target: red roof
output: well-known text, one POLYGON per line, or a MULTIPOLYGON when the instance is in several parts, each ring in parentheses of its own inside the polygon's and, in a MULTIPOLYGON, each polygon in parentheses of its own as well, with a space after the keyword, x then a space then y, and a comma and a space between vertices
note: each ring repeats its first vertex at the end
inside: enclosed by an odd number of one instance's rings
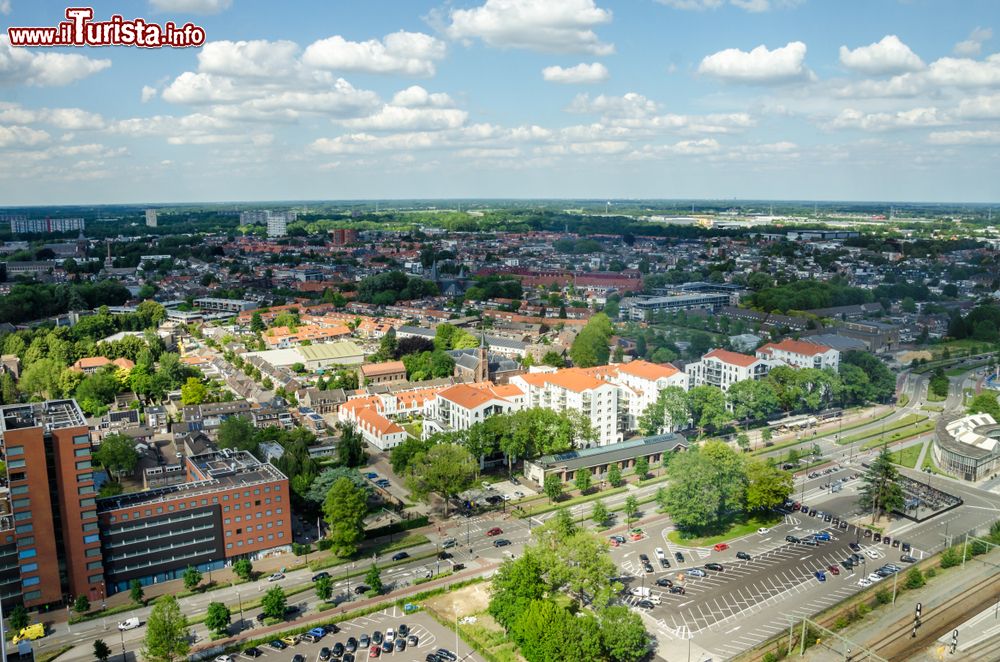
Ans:
POLYGON ((759 348, 758 352, 769 353, 775 349, 790 353, 808 356, 812 356, 825 353, 831 349, 830 347, 791 339, 785 339, 778 343, 770 343, 759 348))
POLYGON ((716 349, 707 354, 702 358, 715 358, 727 364, 736 365, 743 367, 749 367, 760 360, 756 357, 750 356, 721 349, 716 349))

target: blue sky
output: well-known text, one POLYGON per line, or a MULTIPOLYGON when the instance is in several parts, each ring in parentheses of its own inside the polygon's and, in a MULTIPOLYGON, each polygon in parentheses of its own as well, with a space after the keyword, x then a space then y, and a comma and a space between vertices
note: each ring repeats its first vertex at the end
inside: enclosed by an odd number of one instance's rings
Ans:
MULTIPOLYGON (((207 30, 206 47, 189 49, 90 48, 41 50, 11 47, 4 31, 0 51, 0 204, 456 197, 721 198, 994 202, 1000 199, 1000 26, 1000 2, 990 0, 395 0, 316 2, 251 0, 140 0, 92 3, 97 21, 116 13, 157 22, 194 22, 207 30)), ((56 25, 67 5, 46 0, 0 0, 2 26, 56 25)))

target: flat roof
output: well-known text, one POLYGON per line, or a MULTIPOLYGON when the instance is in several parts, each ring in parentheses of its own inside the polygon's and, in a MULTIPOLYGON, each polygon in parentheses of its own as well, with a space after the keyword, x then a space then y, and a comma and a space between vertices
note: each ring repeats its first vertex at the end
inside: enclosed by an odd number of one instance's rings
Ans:
POLYGON ((317 360, 343 358, 363 355, 363 351, 360 347, 353 343, 348 341, 337 341, 337 342, 306 346, 297 348, 301 356, 307 360, 317 360))
POLYGON ((83 413, 77 402, 73 399, 66 399, 24 404, 10 405, 0 408, 0 432, 11 430, 42 426, 47 430, 71 427, 86 427, 87 423, 83 413))
POLYGON ((574 469, 630 459, 637 456, 675 450, 679 446, 687 449, 687 441, 682 437, 674 433, 644 437, 610 445, 576 450, 554 455, 543 456, 531 462, 545 469, 559 467, 574 469))

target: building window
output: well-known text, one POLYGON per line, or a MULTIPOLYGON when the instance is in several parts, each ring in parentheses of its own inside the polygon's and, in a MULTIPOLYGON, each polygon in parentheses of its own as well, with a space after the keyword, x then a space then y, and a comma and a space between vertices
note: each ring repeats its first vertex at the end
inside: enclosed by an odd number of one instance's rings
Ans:
POLYGON ((82 474, 77 474, 77 482, 80 483, 93 480, 93 473, 86 473, 82 474))
POLYGON ((90 439, 89 435, 80 435, 74 437, 73 440, 74 445, 86 444, 90 445, 90 439))
POLYGON ((8 468, 22 468, 26 466, 26 461, 22 459, 18 460, 9 460, 7 464, 8 468))
POLYGON ((91 455, 90 448, 89 447, 85 448, 78 448, 74 450, 74 455, 77 457, 83 457, 91 455))
POLYGON ((27 494, 30 488, 26 485, 21 485, 23 486, 18 486, 10 489, 11 495, 16 495, 27 494))
POLYGON ((15 533, 19 534, 24 533, 30 533, 33 529, 33 524, 29 523, 25 524, 19 525, 15 527, 15 533))
POLYGON ((38 570, 38 563, 28 563, 23 565, 22 565, 20 569, 22 574, 33 572, 38 570))
POLYGON ((15 521, 22 521, 31 519, 32 515, 31 511, 25 511, 23 512, 15 513, 14 517, 15 521))
POLYGON ((102 561, 95 561, 89 562, 86 566, 88 570, 98 570, 102 568, 102 561))
POLYGON ((89 522, 82 525, 82 530, 85 532, 98 530, 99 526, 97 522, 89 522))
POLYGON ((24 450, 24 446, 8 446, 6 449, 6 453, 8 457, 23 455, 24 450))
POLYGON ((13 508, 26 508, 30 507, 30 498, 23 498, 21 499, 17 499, 13 500, 13 508))
POLYGON ((84 461, 76 462, 76 468, 79 470, 92 469, 92 462, 89 460, 84 461))
POLYGON ((23 595, 23 599, 25 602, 41 598, 41 591, 37 590, 33 591, 25 592, 23 595))
POLYGON ((103 580, 103 575, 93 575, 89 577, 89 583, 92 584, 98 584, 102 582, 103 580))
POLYGON ((102 552, 101 548, 97 547, 98 548, 93 548, 85 550, 85 556, 90 557, 95 557, 100 556, 102 552))
POLYGON ((22 582, 22 586, 32 586, 40 584, 40 577, 27 577, 22 582))
POLYGON ((96 489, 93 485, 78 487, 78 494, 82 495, 95 493, 96 489))
POLYGON ((100 538, 99 535, 93 534, 95 535, 90 535, 84 536, 84 544, 90 544, 94 543, 99 542, 100 538))
POLYGON ((21 550, 18 554, 19 559, 31 558, 35 557, 37 553, 36 549, 33 548, 29 549, 21 550))

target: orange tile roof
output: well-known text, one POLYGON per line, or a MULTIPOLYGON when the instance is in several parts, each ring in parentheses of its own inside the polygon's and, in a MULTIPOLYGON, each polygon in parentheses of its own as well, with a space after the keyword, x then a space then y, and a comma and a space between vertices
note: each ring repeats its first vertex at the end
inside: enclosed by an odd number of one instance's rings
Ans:
POLYGON ((830 347, 805 342, 791 339, 785 339, 778 343, 770 343, 763 346, 757 351, 761 353, 769 353, 775 349, 791 353, 807 356, 812 356, 830 351, 830 347))
POLYGON ((601 380, 588 373, 586 370, 577 368, 566 368, 548 376, 548 382, 562 388, 576 392, 581 392, 597 388, 606 383, 601 380))
POLYGON ((123 369, 130 370, 135 367, 135 363, 132 361, 124 357, 120 357, 112 361, 113 364, 123 369))
POLYGON ((405 366, 402 361, 387 361, 387 362, 363 365, 361 369, 362 374, 366 376, 392 374, 401 372, 405 372, 405 366))
POLYGON ((438 393, 438 396, 446 399, 465 409, 473 409, 482 405, 494 399, 493 394, 485 389, 475 388, 465 384, 457 384, 446 389, 438 393))
POLYGON ((78 369, 99 368, 112 362, 105 357, 101 356, 96 357, 87 357, 79 359, 73 366, 74 368, 78 369))
POLYGON ((721 349, 717 349, 706 354, 704 358, 716 358, 721 361, 728 364, 744 367, 748 367, 760 360, 755 357, 746 355, 721 349))
POLYGON ((635 360, 618 367, 619 372, 629 374, 647 380, 654 381, 663 378, 668 378, 680 371, 672 365, 668 364, 658 364, 642 360, 635 360))
POLYGON ((404 432, 403 428, 391 421, 387 419, 370 407, 359 410, 356 415, 359 421, 370 429, 376 432, 381 436, 395 433, 404 432))

